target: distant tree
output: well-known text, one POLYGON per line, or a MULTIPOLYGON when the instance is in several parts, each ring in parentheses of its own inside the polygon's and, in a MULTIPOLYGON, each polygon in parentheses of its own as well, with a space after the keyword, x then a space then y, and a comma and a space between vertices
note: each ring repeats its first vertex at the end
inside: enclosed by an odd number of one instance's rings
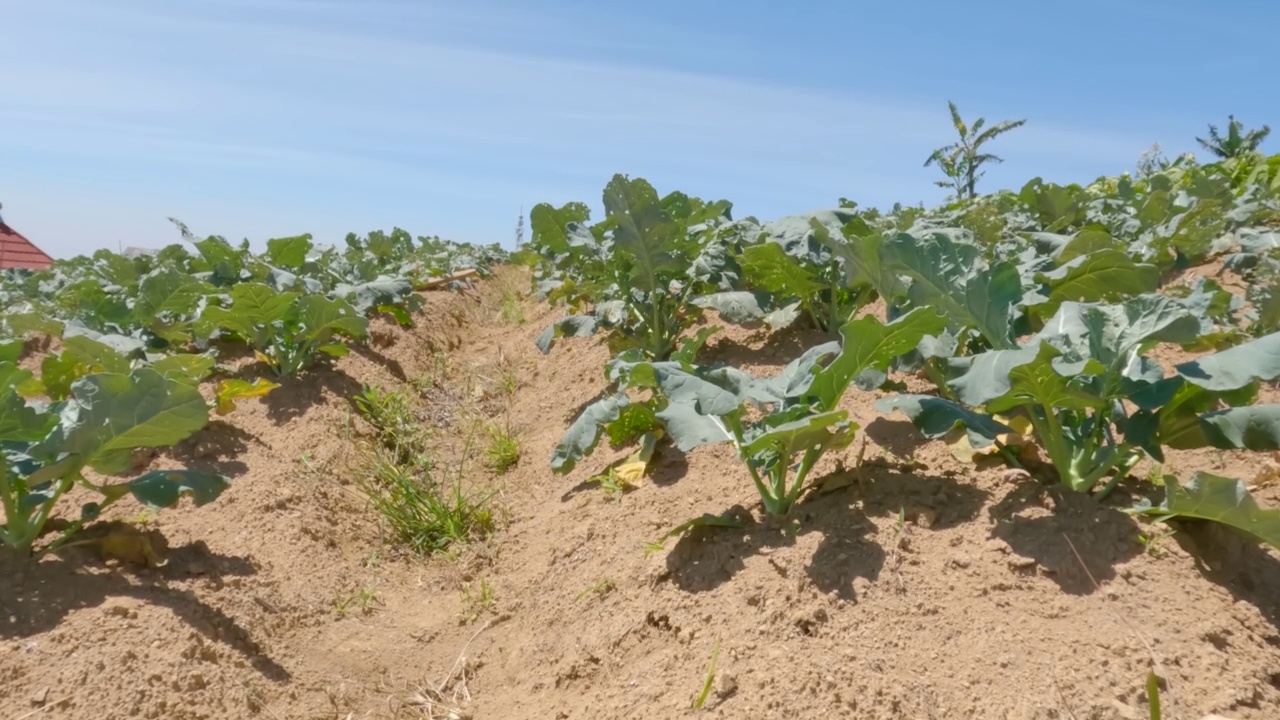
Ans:
POLYGON ((1220 135, 1216 126, 1209 124, 1208 139, 1196 137, 1200 145, 1218 157, 1225 159, 1231 158, 1256 151, 1261 142, 1270 134, 1269 126, 1264 125, 1260 128, 1243 132, 1243 124, 1236 119, 1230 114, 1227 134, 1225 138, 1220 135))
POLYGON ((939 148, 933 152, 925 162, 925 168, 936 163, 948 179, 944 181, 934 181, 937 186, 954 189, 960 199, 976 197, 976 181, 986 173, 980 168, 989 163, 1001 163, 1004 159, 992 154, 979 152, 982 145, 1002 134, 1025 124, 1026 120, 1003 121, 984 130, 985 118, 977 119, 971 128, 963 121, 955 104, 948 100, 953 123, 959 136, 959 142, 939 148))

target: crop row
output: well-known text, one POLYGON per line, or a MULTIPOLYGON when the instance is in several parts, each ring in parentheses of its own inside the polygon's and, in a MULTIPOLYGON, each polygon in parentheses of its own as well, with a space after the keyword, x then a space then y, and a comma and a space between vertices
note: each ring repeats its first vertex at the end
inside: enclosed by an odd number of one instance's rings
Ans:
MULTIPOLYGON (((1170 448, 1280 449, 1280 405, 1256 403, 1262 385, 1280 376, 1280 156, 1251 152, 1213 164, 1179 163, 1079 186, 1033 180, 1020 189, 963 199, 935 208, 896 206, 886 213, 853 204, 771 220, 733 219, 731 203, 658 192, 645 180, 616 175, 603 190, 604 218, 594 224, 584 203, 533 208, 527 261, 534 269, 533 292, 568 311, 537 339, 542 352, 550 352, 558 338, 604 334, 613 355, 603 370, 611 389, 573 422, 550 458, 553 471, 569 472, 606 437, 616 447, 643 440, 629 468, 643 467, 660 437, 682 451, 725 442, 734 448, 769 514, 785 515, 810 484, 813 469, 825 454, 848 448, 858 428, 839 403, 850 388, 896 392, 875 403, 880 412, 904 412, 929 439, 964 435, 974 449, 992 449, 1012 465, 1024 464, 1014 446, 1029 436, 1048 458, 1044 474, 1072 490, 1104 498, 1146 457, 1161 463, 1170 448), (722 322, 782 328, 799 322, 831 336, 769 377, 756 377, 737 367, 699 361, 701 347, 721 328, 701 322, 711 308, 722 322), (1172 283, 1181 270, 1213 261, 1244 279, 1247 290, 1234 295, 1214 276, 1172 283), (1172 344, 1203 356, 1166 369, 1150 354, 1157 345, 1172 344), (934 385, 929 394, 902 394, 894 374, 917 373, 934 385), (887 308, 884 322, 863 309, 878 299, 887 308)), ((1242 481, 1196 471, 1189 479, 1163 474, 1164 502, 1137 505, 1136 512, 1217 520, 1280 546, 1280 511, 1258 509, 1242 481)))
POLYGON ((345 249, 315 246, 309 236, 272 239, 261 254, 216 236, 198 240, 181 228, 194 253, 179 243, 132 258, 108 251, 58 262, 46 271, 7 271, 0 281, 0 452, 6 464, 0 482, 5 521, 0 527, 0 541, 28 554, 47 531, 58 501, 78 485, 94 497, 43 551, 53 550, 113 503, 130 496, 153 507, 170 507, 187 493, 200 505, 213 500, 229 485, 226 476, 190 470, 159 470, 111 483, 110 476, 130 475, 138 449, 173 446, 206 426, 212 413, 231 413, 237 399, 264 395, 280 385, 262 377, 249 381, 221 362, 220 351, 251 352, 277 379, 296 375, 325 358, 349 353, 348 343, 367 341, 369 316, 383 312, 405 325, 424 299, 414 291, 464 268, 486 273, 507 255, 498 247, 475 247, 432 238, 414 239, 403 231, 347 237, 345 249), (59 339, 57 351, 45 355, 36 368, 21 364, 28 341, 35 332, 59 339), (201 382, 217 379, 211 403, 200 391, 201 382))

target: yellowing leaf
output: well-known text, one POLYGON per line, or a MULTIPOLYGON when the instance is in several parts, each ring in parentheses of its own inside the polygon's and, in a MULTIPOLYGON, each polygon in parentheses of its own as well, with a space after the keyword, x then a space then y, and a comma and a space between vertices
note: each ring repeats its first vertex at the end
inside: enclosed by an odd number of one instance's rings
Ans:
MULTIPOLYGON (((1035 458, 1037 451, 1034 441, 1033 427, 1029 419, 1024 416, 1009 417, 995 414, 995 419, 1013 429, 1014 433, 1003 433, 998 436, 999 441, 1007 447, 1017 450, 1020 459, 1025 460, 1035 458)), ((968 432, 962 427, 952 429, 943 439, 948 445, 953 456, 962 462, 973 463, 999 452, 998 446, 994 444, 984 448, 974 448, 969 441, 968 432)))
POLYGON ((219 383, 216 395, 216 412, 219 416, 228 414, 236 409, 235 400, 265 396, 272 390, 279 387, 279 384, 260 378, 251 383, 241 379, 225 379, 219 383))

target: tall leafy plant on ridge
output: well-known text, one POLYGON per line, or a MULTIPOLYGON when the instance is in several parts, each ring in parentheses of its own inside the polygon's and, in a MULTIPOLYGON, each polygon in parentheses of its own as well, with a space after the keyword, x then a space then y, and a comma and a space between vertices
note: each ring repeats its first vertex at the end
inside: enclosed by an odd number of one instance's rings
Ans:
POLYGON ((957 142, 936 149, 926 160, 924 167, 937 164, 949 180, 935 182, 941 187, 954 189, 959 199, 971 199, 976 196, 976 182, 986 173, 981 169, 984 165, 1003 162, 1002 158, 990 153, 981 152, 982 146, 1002 134, 1024 125, 1027 120, 1003 121, 985 128, 985 118, 980 118, 970 127, 963 121, 954 102, 948 101, 952 122, 959 136, 957 142))
POLYGON ((1270 133, 1270 129, 1267 125, 1245 132, 1241 123, 1230 114, 1226 137, 1221 136, 1218 129, 1213 123, 1208 126, 1209 130, 1207 138, 1196 137, 1197 142, 1204 148, 1219 158, 1228 159, 1254 152, 1270 133))
POLYGON ((536 341, 541 350, 548 353, 558 336, 589 336, 602 328, 610 332, 610 346, 616 353, 636 348, 648 359, 667 360, 677 348, 681 334, 698 320, 704 308, 715 308, 729 323, 763 318, 760 295, 733 289, 737 274, 732 254, 721 249, 718 243, 736 237, 728 200, 708 203, 676 191, 661 197, 647 181, 618 174, 604 187, 603 202, 607 215, 604 221, 587 227, 585 207, 575 203, 558 210, 541 204, 530 213, 535 234, 531 244, 550 257, 549 262, 565 271, 561 279, 546 290, 572 299, 579 311, 557 320, 536 341))

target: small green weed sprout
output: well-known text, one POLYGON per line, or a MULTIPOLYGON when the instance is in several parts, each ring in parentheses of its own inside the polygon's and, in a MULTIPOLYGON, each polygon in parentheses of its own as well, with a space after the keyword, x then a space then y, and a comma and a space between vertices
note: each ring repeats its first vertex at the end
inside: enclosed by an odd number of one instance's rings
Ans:
POLYGON ((468 624, 475 622, 486 611, 492 607, 496 602, 494 585, 482 577, 478 583, 478 587, 474 592, 470 583, 463 586, 462 597, 462 603, 463 607, 462 618, 468 624))
POLYGON ((616 584, 611 578, 603 577, 580 592, 575 598, 575 602, 579 602, 585 597, 590 596, 603 597, 616 589, 616 584))
POLYGON ((378 606, 382 606, 384 602, 379 595, 375 584, 371 582, 360 586, 348 595, 337 600, 335 604, 335 610, 338 617, 345 617, 350 613, 357 610, 364 615, 371 614, 378 606))
POLYGON ((707 672, 704 679, 701 691, 695 698, 692 704, 692 708, 696 711, 703 708, 711 692, 714 682, 716 668, 720 646, 718 638, 715 643, 707 672))

